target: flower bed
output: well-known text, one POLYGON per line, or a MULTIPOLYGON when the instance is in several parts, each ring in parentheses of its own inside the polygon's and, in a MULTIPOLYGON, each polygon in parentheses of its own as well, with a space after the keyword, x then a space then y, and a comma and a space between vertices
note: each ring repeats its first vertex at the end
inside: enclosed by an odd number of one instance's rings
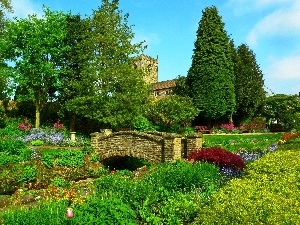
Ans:
MULTIPOLYGON (((108 224, 127 224, 189 224, 193 223, 198 224, 233 224, 247 224, 248 217, 254 221, 281 222, 280 210, 290 210, 283 212, 299 213, 298 210, 288 208, 298 203, 292 192, 296 193, 294 182, 299 178, 287 167, 282 168, 279 162, 283 156, 283 162, 288 164, 293 170, 296 160, 299 166, 299 161, 295 152, 291 151, 290 156, 279 154, 283 148, 297 139, 290 140, 278 147, 273 145, 279 140, 279 135, 277 141, 263 141, 269 145, 260 145, 258 140, 244 142, 245 149, 254 154, 261 147, 269 149, 259 159, 247 165, 243 176, 225 183, 221 182, 222 172, 218 166, 204 162, 193 164, 188 162, 164 163, 156 166, 144 167, 140 170, 132 172, 126 170, 109 172, 101 167, 93 167, 93 161, 98 162, 94 154, 87 149, 81 149, 81 153, 60 153, 56 148, 53 152, 45 150, 36 152, 35 162, 39 164, 22 163, 23 167, 19 166, 18 172, 1 172, 8 177, 13 174, 19 178, 12 178, 28 185, 14 193, 11 205, 38 199, 42 200, 40 204, 30 209, 9 209, 5 212, 0 213, 0 223, 12 224, 66 224, 70 222, 74 224, 88 224, 92 221, 100 224, 104 221, 108 224), (46 171, 50 172, 48 187, 38 192, 34 188, 36 178, 46 171), (279 192, 286 184, 290 189, 278 195, 289 197, 284 201, 288 206, 278 206, 278 210, 268 208, 268 204, 275 204, 282 200, 280 196, 276 199, 275 193, 279 192), (86 173, 90 176, 96 172, 99 178, 86 182, 72 182, 75 176, 80 176, 86 173), (66 210, 71 207, 74 214, 72 218, 66 218, 66 210), (82 167, 82 156, 87 157, 88 161, 84 160, 84 165, 89 167, 82 167), (276 176, 281 174, 287 181, 281 181, 276 176), (232 220, 233 217, 243 218, 244 222, 232 220), (252 209, 256 214, 248 213, 246 209, 252 209), (271 155, 278 154, 273 161, 271 155), (39 165, 45 167, 41 173, 39 165), (261 197, 266 197, 266 201, 260 201, 261 197), (254 208, 257 201, 259 211, 254 208), (50 202, 45 199, 50 199, 55 202, 50 202), (277 216, 271 217, 272 212, 277 216), (230 209, 232 203, 234 209, 230 209), (264 181, 259 184, 258 180, 264 181)), ((298 218, 291 218, 289 213, 286 213, 287 222, 299 222, 298 218)), ((239 141, 230 142, 224 139, 217 145, 221 147, 224 142, 236 144, 235 149, 239 141)), ((299 142, 289 146, 299 146, 299 142)), ((209 140, 204 136, 206 145, 209 140)), ((218 162, 232 163, 218 160, 218 162)))

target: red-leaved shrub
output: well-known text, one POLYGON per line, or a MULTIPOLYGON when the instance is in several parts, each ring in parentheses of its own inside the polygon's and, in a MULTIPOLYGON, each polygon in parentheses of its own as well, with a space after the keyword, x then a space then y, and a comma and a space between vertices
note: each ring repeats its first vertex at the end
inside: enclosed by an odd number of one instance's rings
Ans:
POLYGON ((246 168, 246 165, 243 160, 240 156, 225 150, 219 147, 213 147, 209 148, 202 148, 193 150, 191 154, 189 155, 188 160, 193 161, 203 161, 207 162, 212 163, 221 168, 223 167, 226 168, 231 168, 235 170, 242 170, 246 168))

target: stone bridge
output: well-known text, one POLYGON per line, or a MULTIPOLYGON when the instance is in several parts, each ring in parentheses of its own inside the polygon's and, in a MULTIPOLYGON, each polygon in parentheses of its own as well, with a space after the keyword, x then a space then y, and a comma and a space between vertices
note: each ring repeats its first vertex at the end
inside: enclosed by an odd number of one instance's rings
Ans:
POLYGON ((101 133, 97 132, 91 134, 91 144, 95 151, 100 156, 100 160, 108 159, 108 158, 116 156, 127 156, 141 158, 152 163, 158 163, 168 161, 174 161, 188 156, 192 149, 198 148, 202 147, 202 134, 194 134, 183 137, 179 135, 175 134, 156 132, 146 132, 148 133, 132 131, 119 131, 121 132, 109 133, 101 133))

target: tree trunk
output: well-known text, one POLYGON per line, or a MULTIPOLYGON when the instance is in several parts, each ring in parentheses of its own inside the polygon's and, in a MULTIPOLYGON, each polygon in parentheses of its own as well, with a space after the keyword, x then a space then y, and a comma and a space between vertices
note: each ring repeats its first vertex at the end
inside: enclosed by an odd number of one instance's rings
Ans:
POLYGON ((71 114, 70 125, 70 132, 75 132, 75 128, 76 116, 74 113, 72 116, 71 114))
POLYGON ((229 124, 233 124, 233 121, 232 114, 229 119, 229 124))
POLYGON ((38 106, 36 106, 36 115, 35 124, 35 128, 39 128, 40 126, 40 110, 38 106))

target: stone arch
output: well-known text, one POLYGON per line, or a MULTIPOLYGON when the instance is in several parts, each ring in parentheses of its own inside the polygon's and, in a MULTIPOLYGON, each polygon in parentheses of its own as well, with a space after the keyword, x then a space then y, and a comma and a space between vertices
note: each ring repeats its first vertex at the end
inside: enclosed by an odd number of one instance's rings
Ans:
MULTIPOLYGON (((197 142, 193 141, 189 141, 184 145, 181 144, 182 137, 176 134, 170 134, 158 132, 150 132, 146 133, 133 131, 121 131, 119 132, 111 133, 107 135, 103 133, 98 133, 98 132, 91 134, 91 142, 92 146, 95 150, 96 154, 100 155, 100 161, 111 157, 118 156, 127 156, 132 157, 141 158, 152 163, 158 163, 166 161, 172 161, 177 160, 182 158, 183 152, 187 152, 182 148, 193 148, 197 146, 197 142), (196 142, 196 145, 192 144, 196 142)), ((202 136, 197 135, 188 140, 195 140, 200 138, 202 141, 202 136)))

